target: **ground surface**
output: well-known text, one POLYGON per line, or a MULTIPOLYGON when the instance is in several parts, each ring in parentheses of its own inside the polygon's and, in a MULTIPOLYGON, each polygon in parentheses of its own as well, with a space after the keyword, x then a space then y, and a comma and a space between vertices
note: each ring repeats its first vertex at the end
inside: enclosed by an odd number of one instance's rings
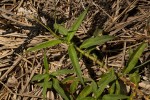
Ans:
MULTIPOLYGON (((25 50, 30 47, 47 40, 53 39, 54 37, 47 30, 34 20, 33 21, 32 16, 36 17, 53 30, 53 25, 56 19, 57 23, 63 24, 67 28, 69 28, 78 16, 88 5, 90 6, 87 15, 76 34, 75 39, 77 44, 92 36, 95 30, 98 29, 101 31, 99 35, 103 35, 102 34, 119 37, 114 40, 110 41, 102 46, 98 46, 95 52, 99 59, 103 60, 108 67, 114 67, 115 71, 120 71, 126 64, 129 59, 129 49, 134 49, 138 46, 144 41, 150 42, 150 0, 73 0, 56 0, 56 3, 52 0, 1 0, 0 3, 0 100, 37 100, 38 98, 42 98, 42 89, 36 85, 30 82, 31 79, 35 74, 44 72, 43 65, 43 51, 25 53, 25 50)), ((68 57, 67 51, 67 47, 61 43, 59 46, 48 48, 46 53, 49 60, 49 64, 51 65, 50 72, 54 71, 58 69, 66 68, 70 68, 72 66, 68 57)), ((150 62, 140 69, 140 75, 139 90, 146 96, 150 95, 150 62)), ((98 68, 96 64, 92 63, 89 59, 85 58, 80 60, 80 64, 84 67, 82 67, 83 74, 87 77, 92 77, 93 79, 97 78, 95 76, 101 75, 101 69, 98 68), (89 66, 92 68, 92 72, 88 72, 88 68, 84 66, 89 66)), ((139 64, 150 60, 150 46, 148 45, 144 52, 139 60, 139 64)), ((62 98, 58 96, 51 90, 47 93, 47 97, 53 100, 62 98)), ((141 99, 143 97, 137 96, 136 100, 137 98, 141 99)), ((61 77, 60 79, 60 80, 65 77, 61 77)))

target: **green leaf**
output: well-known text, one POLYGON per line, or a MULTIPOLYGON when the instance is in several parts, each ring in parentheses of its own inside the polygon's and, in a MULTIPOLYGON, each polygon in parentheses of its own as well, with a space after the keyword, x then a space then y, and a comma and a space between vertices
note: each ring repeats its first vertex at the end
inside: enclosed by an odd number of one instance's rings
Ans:
POLYGON ((67 36, 67 41, 70 42, 76 32, 80 26, 86 14, 87 14, 88 8, 78 17, 78 18, 74 23, 70 29, 67 36))
POLYGON ((94 37, 99 36, 101 36, 103 34, 103 30, 97 27, 96 28, 93 34, 94 37))
POLYGON ((77 56, 76 51, 73 45, 74 44, 70 44, 68 50, 69 56, 70 58, 75 71, 82 84, 84 85, 84 81, 83 81, 81 69, 79 63, 78 57, 77 56))
POLYGON ((40 81, 44 79, 47 75, 48 74, 38 74, 34 76, 33 77, 31 80, 32 81, 40 81))
POLYGON ((60 24, 55 23, 54 26, 54 27, 57 32, 57 29, 59 33, 63 35, 67 35, 68 31, 68 29, 67 29, 60 24))
POLYGON ((47 74, 48 72, 49 74, 49 65, 47 59, 45 51, 44 53, 44 61, 43 59, 45 69, 47 74))
POLYGON ((139 58, 146 47, 147 45, 147 43, 143 42, 145 43, 143 43, 134 51, 129 59, 127 66, 124 71, 123 73, 126 74, 130 72, 135 66, 137 63, 139 58))
POLYGON ((42 91, 44 99, 45 100, 46 96, 47 89, 49 86, 49 74, 46 74, 46 77, 44 78, 43 91, 42 91))
POLYGON ((114 100, 127 99, 129 98, 129 96, 123 95, 111 94, 106 94, 108 95, 104 95, 102 99, 103 100, 114 100))
POLYGON ((79 100, 98 100, 92 97, 86 97, 79 100))
MULTIPOLYGON (((116 89, 115 94, 120 94, 121 90, 120 83, 119 84, 118 80, 116 80, 116 89)), ((122 87, 122 89, 123 89, 123 88, 122 87)))
POLYGON ((140 76, 138 70, 136 71, 132 74, 129 75, 130 80, 135 84, 136 84, 137 87, 138 85, 138 84, 140 81, 140 76))
POLYGON ((99 89, 97 90, 96 97, 97 98, 101 95, 105 88, 108 84, 116 79, 116 77, 114 73, 114 70, 112 69, 111 68, 110 72, 105 74, 102 78, 97 84, 98 84, 99 89))
POLYGON ((57 79, 53 78, 53 85, 54 89, 66 100, 70 100, 69 99, 65 93, 64 91, 59 84, 59 81, 57 79))
POLYGON ((70 86, 70 91, 73 95, 74 92, 76 92, 78 85, 79 81, 73 81, 73 82, 70 86))
POLYGON ((26 50, 29 51, 34 51, 45 48, 49 47, 54 46, 61 43, 63 41, 59 40, 53 40, 49 41, 43 42, 39 44, 38 44, 34 47, 32 47, 26 50))
POLYGON ((77 96, 77 100, 80 100, 85 97, 89 95, 92 91, 92 86, 91 85, 87 85, 80 93, 78 97, 77 96))
POLYGON ((97 90, 98 88, 96 83, 93 79, 91 84, 92 88, 92 89, 95 95, 97 92, 97 90))
MULTIPOLYGON (((47 88, 52 88, 52 83, 53 82, 49 81, 45 84, 47 84, 47 88)), ((44 86, 44 82, 42 83, 37 83, 37 85, 43 87, 44 86)))
POLYGON ((70 76, 66 77, 64 80, 60 81, 64 84, 69 83, 75 81, 80 81, 77 77, 73 76, 70 76))
POLYGON ((81 44, 80 48, 87 48, 92 46, 101 45, 110 40, 114 39, 114 37, 112 36, 104 35, 102 36, 92 37, 86 40, 81 44))
POLYGON ((109 89, 109 94, 113 94, 115 91, 115 83, 114 81, 109 89))
POLYGON ((62 70, 58 70, 56 71, 51 73, 51 75, 56 76, 60 76, 60 75, 73 73, 76 72, 74 70, 64 69, 60 69, 62 70))

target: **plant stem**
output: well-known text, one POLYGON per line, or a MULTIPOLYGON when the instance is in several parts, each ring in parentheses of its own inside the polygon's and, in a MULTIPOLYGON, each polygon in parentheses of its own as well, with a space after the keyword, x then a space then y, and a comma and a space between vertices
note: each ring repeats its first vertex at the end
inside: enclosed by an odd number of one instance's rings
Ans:
POLYGON ((48 27, 41 22, 35 17, 34 18, 35 22, 36 21, 49 31, 55 38, 59 39, 61 38, 57 35, 48 27))
POLYGON ((76 46, 75 47, 77 50, 78 51, 85 56, 90 59, 94 62, 95 62, 100 65, 101 68, 103 65, 103 63, 96 58, 90 55, 76 46))

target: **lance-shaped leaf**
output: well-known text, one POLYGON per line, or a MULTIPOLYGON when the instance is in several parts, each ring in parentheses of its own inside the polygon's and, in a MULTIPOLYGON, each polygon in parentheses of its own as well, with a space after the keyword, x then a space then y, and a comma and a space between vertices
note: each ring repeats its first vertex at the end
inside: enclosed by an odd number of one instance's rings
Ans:
POLYGON ((139 58, 146 47, 147 46, 147 42, 146 44, 145 42, 141 44, 132 54, 129 59, 127 66, 124 71, 124 74, 126 74, 130 72, 135 66, 137 63, 139 58))
POLYGON ((59 81, 57 79, 53 78, 53 86, 56 91, 66 100, 70 100, 69 99, 60 85, 59 86, 59 81))
POLYGON ((116 79, 116 77, 114 73, 114 71, 112 68, 109 73, 106 73, 98 83, 97 82, 99 89, 97 91, 96 95, 95 93, 96 97, 96 98, 100 98, 99 97, 102 93, 108 84, 116 79))
POLYGON ((87 48, 92 46, 101 45, 110 40, 114 39, 114 37, 112 36, 104 35, 102 36, 92 37, 86 40, 81 44, 80 48, 87 48))
POLYGON ((74 35, 80 26, 86 14, 87 14, 88 8, 78 17, 78 18, 74 23, 68 32, 67 38, 68 42, 72 39, 74 35))
POLYGON ((67 35, 68 31, 66 28, 59 24, 55 23, 54 26, 55 30, 59 32, 59 33, 63 35, 67 35))
POLYGON ((129 97, 130 96, 123 95, 119 94, 121 95, 113 94, 106 94, 108 95, 104 95, 102 99, 103 100, 117 100, 128 99, 129 97))
POLYGON ((49 41, 43 42, 35 46, 28 49, 26 50, 29 51, 34 51, 45 48, 49 47, 54 46, 61 43, 63 41, 59 40, 53 40, 49 41))
POLYGON ((78 97, 77 96, 77 100, 80 100, 85 97, 89 95, 92 91, 92 86, 91 85, 87 85, 80 93, 78 97))
POLYGON ((79 81, 73 81, 71 85, 70 86, 70 91, 72 94, 75 93, 78 87, 78 85, 79 81))
POLYGON ((74 44, 70 44, 68 50, 69 56, 70 58, 75 71, 82 84, 84 85, 84 81, 83 81, 81 69, 79 63, 78 57, 77 56, 76 51, 73 45, 74 44))

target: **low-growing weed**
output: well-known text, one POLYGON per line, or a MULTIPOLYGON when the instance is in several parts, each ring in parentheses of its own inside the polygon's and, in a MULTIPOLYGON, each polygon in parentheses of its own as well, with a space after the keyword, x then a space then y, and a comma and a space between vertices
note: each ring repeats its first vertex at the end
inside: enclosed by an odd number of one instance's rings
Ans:
POLYGON ((53 89, 65 100, 110 100, 133 99, 135 94, 137 94, 139 90, 138 89, 138 84, 140 80, 139 71, 138 67, 135 70, 135 67, 139 58, 146 47, 148 43, 144 42, 130 55, 130 58, 127 64, 124 68, 121 73, 116 73, 113 68, 106 68, 106 73, 102 73, 104 74, 99 78, 101 79, 94 80, 90 78, 85 78, 82 74, 81 68, 79 63, 78 54, 79 53, 87 57, 94 62, 95 62, 101 67, 103 67, 103 62, 99 61, 96 57, 87 52, 89 52, 89 48, 104 44, 106 42, 111 40, 115 38, 114 36, 104 35, 91 37, 86 40, 78 47, 74 41, 73 42, 73 38, 78 29, 87 13, 88 9, 88 7, 77 19, 72 26, 68 29, 67 29, 63 26, 62 25, 55 22, 54 27, 56 31, 57 32, 61 34, 57 35, 50 28, 43 24, 37 19, 35 17, 35 20, 48 30, 54 35, 55 39, 53 40, 47 41, 30 48, 26 51, 34 51, 58 45, 58 44, 63 43, 67 45, 68 47, 68 54, 70 59, 72 63, 73 68, 72 70, 66 69, 58 70, 54 72, 50 73, 49 72, 49 65, 46 57, 46 53, 44 53, 44 63, 45 73, 36 75, 32 78, 32 81, 37 81, 39 86, 40 85, 43 89, 43 98, 46 98, 46 93, 48 88, 53 89), (58 81, 57 76, 64 74, 66 75, 71 73, 75 73, 77 77, 71 76, 66 77, 64 80, 59 80, 58 81), (122 90, 127 85, 131 86, 131 87, 133 91, 129 94, 123 93, 122 90), (65 84, 69 87, 65 88, 63 87, 62 84, 65 84), (126 78, 127 74, 129 77, 129 79, 126 78), (79 87, 80 85, 80 89, 78 89, 79 87))

